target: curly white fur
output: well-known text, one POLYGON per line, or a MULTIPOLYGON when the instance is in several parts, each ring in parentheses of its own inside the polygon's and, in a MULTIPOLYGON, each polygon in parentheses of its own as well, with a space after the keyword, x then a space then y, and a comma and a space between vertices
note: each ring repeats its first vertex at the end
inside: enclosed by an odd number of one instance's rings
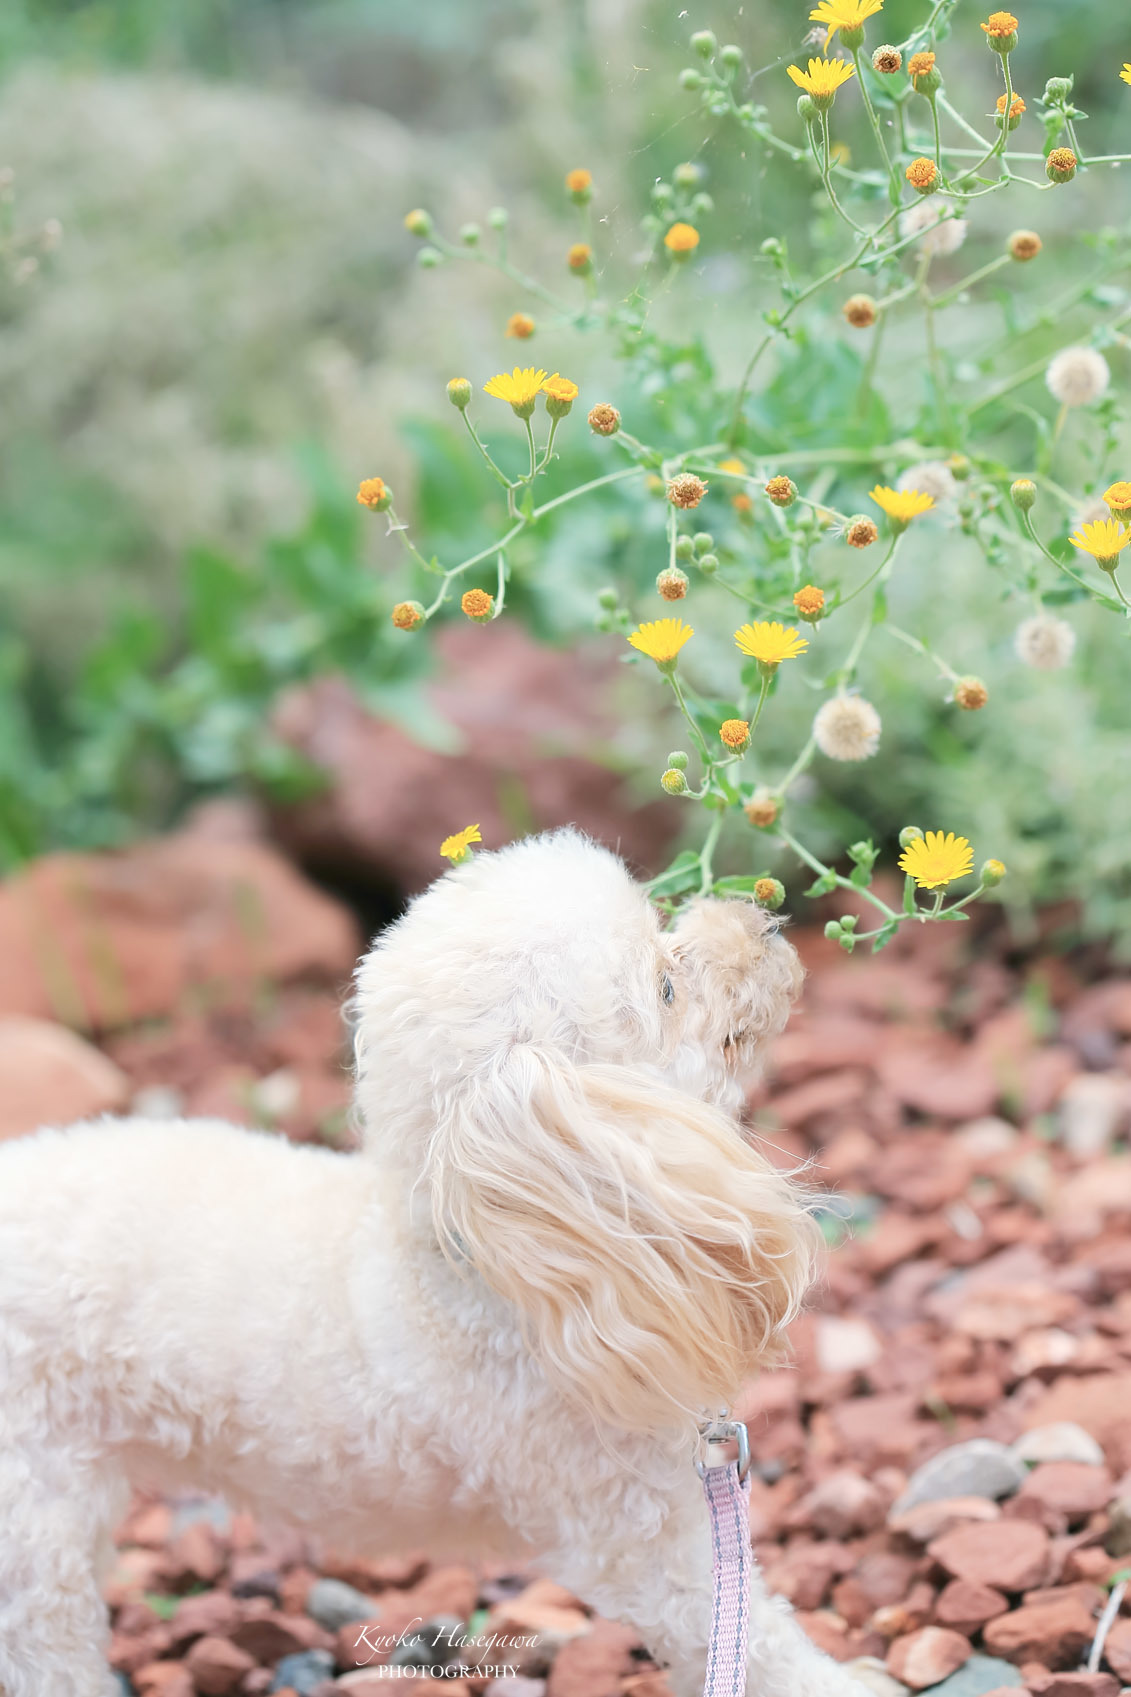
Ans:
MULTIPOLYGON (((744 1138, 730 1112, 757 1040, 782 1024, 801 980, 795 954, 768 916, 744 902, 697 902, 669 933, 618 860, 574 832, 561 831, 476 860, 445 875, 382 937, 360 968, 354 1006, 362 1151, 349 1157, 214 1123, 109 1122, 41 1133, 0 1149, 0 1691, 7 1697, 111 1697, 97 1575, 129 1479, 169 1489, 190 1482, 343 1543, 509 1549, 639 1630, 684 1697, 701 1683, 712 1602, 706 1511, 691 1461, 695 1425, 769 1355, 811 1278, 815 1235, 798 1193, 744 1138)), ((847 1697, 860 1688, 808 1643, 785 1608, 756 1591, 747 1687, 750 1697, 847 1697)))

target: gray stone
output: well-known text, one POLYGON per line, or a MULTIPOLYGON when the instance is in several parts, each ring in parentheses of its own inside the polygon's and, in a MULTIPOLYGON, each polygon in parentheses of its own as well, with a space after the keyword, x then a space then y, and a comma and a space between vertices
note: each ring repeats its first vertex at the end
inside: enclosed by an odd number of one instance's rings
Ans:
POLYGON ((941 1451, 913 1472, 903 1493, 890 1508, 889 1520, 924 1502, 971 1496, 997 1499, 1017 1492, 1029 1471, 1006 1445, 990 1439, 973 1439, 941 1451))
POLYGON ((466 1623, 454 1615, 437 1615, 428 1620, 410 1637, 400 1639, 388 1658, 388 1666, 427 1668, 435 1666, 445 1666, 462 1658, 466 1633, 466 1623))
POLYGON ((312 1697, 316 1690, 334 1675, 334 1656, 326 1650, 313 1649, 282 1657, 276 1665, 275 1678, 269 1690, 273 1692, 290 1688, 300 1697, 312 1697))
POLYGON ((1000 1687, 1023 1688, 1024 1684, 1019 1668, 1007 1661, 975 1654, 960 1669, 943 1681, 929 1688, 919 1697, 979 1697, 1000 1687))
POLYGON ((1075 1422, 1057 1422, 1027 1431, 1012 1444, 1011 1451, 1015 1458, 1030 1466, 1051 1462, 1074 1462, 1102 1467, 1105 1462, 1104 1452, 1095 1439, 1075 1422))
POLYGON ((307 1614, 327 1631, 336 1632, 343 1626, 373 1618, 377 1611, 377 1603, 357 1588, 337 1579, 322 1577, 314 1583, 307 1597, 305 1606, 307 1614))
POLYGON ((844 1671, 855 1679, 863 1689, 877 1697, 911 1697, 909 1688, 890 1674, 881 1661, 873 1657, 860 1657, 844 1665, 844 1671))

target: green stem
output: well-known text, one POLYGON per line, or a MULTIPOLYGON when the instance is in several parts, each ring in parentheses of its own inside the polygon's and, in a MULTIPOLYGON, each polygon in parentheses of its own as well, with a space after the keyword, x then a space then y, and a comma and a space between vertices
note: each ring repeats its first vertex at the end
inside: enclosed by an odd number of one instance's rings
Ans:
POLYGON ((723 815, 720 811, 714 817, 700 853, 701 880, 699 894, 703 895, 707 894, 713 881, 713 857, 723 823, 723 815))
POLYGON ((493 474, 503 487, 510 491, 513 487, 512 482, 495 462, 479 436, 469 416, 466 408, 460 408, 461 416, 472 439, 493 474))
POLYGON ((1012 255, 1007 252, 984 265, 944 292, 933 297, 932 304, 935 309, 948 305, 962 293, 984 278, 1013 263, 1012 255))
POLYGON ((837 605, 838 610, 848 604, 866 591, 885 571, 891 564, 903 532, 897 532, 892 538, 887 552, 873 571, 866 577, 864 581, 840 601, 837 605))
POLYGON ((672 689, 682 714, 698 747, 705 765, 709 768, 715 763, 695 720, 692 715, 675 672, 671 671, 664 674, 672 689))
POLYGON ((861 64, 859 48, 852 48, 852 55, 862 98, 882 160, 891 184, 893 200, 898 200, 900 192, 899 180, 886 146, 875 110, 867 86, 861 64))

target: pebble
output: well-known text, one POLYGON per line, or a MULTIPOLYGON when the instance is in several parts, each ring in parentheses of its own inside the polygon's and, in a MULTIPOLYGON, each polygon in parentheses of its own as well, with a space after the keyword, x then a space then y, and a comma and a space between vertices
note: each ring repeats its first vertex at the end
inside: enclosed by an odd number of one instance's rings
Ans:
POLYGON ((305 1602, 306 1613, 327 1631, 336 1632, 343 1626, 373 1617, 376 1606, 375 1601, 355 1587, 341 1580, 323 1577, 312 1585, 305 1602))
POLYGON ((930 1697, 994 1697, 1001 1690, 1023 1688, 1025 1682, 1019 1669, 1009 1662, 975 1653, 960 1669, 931 1690, 930 1697))
POLYGON ((972 1439, 942 1450, 913 1472, 904 1491, 892 1506, 889 1518, 894 1518, 923 1502, 957 1497, 972 1496, 996 1499, 1011 1495, 1020 1488, 1026 1476, 1026 1468, 1007 1445, 990 1439, 972 1439))
POLYGON ((290 1689, 299 1697, 313 1697, 319 1685, 333 1676, 335 1664, 333 1655, 326 1650, 313 1649, 283 1657, 276 1663, 275 1678, 269 1689, 274 1692, 290 1689))
POLYGON ((955 1631, 940 1626, 926 1626, 908 1635, 897 1639, 890 1646, 887 1664, 893 1675, 915 1691, 933 1687, 963 1666, 972 1653, 969 1640, 955 1631))

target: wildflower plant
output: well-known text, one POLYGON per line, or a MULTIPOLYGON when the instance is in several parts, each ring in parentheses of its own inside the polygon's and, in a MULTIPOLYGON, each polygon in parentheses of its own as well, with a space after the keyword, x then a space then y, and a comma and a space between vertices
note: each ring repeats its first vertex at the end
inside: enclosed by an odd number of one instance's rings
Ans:
POLYGON ((696 837, 652 883, 654 899, 670 906, 693 893, 743 893, 777 907, 782 884, 761 867, 719 878, 714 863, 724 823, 745 821, 747 861, 758 862, 772 845, 815 875, 809 896, 849 889, 873 907, 877 924, 861 931, 852 915, 830 923, 830 933, 849 952, 867 938, 879 949, 906 923, 964 919, 969 905, 1002 882, 1002 862, 989 860, 975 878, 973 845, 952 829, 902 833, 903 902, 892 906, 872 885, 880 854, 870 840, 847 846, 845 871, 821 859, 794 833, 792 803, 824 761, 862 763, 882 748, 881 711, 859 693, 868 658, 878 644, 897 643, 934 676, 957 715, 992 714, 990 688, 921 633, 894 624, 888 607, 896 572, 923 570, 925 526, 938 553, 941 519, 980 545, 1001 593, 1021 608, 1014 653, 1036 671, 1071 665, 1076 633, 1060 613, 1090 601, 1125 625, 1131 606, 1118 572, 1131 534, 1131 458, 1122 462, 1110 353, 1122 371, 1131 299, 1106 281, 1131 258, 1125 232, 1093 237, 1099 270, 1056 304, 1060 319, 1085 298, 1097 307, 1088 345, 1067 344, 1035 364, 1016 355, 1041 318, 1026 318, 1009 291, 1008 275, 1038 259, 1054 232, 1041 233, 1041 197, 1107 174, 1131 155, 1088 157, 1070 76, 1051 76, 1039 100, 1014 87, 1013 62, 1025 19, 1003 10, 980 16, 967 0, 937 0, 905 41, 882 44, 884 0, 823 0, 797 10, 798 62, 751 72, 742 51, 698 30, 679 86, 718 130, 768 165, 784 159, 807 175, 828 209, 813 238, 826 263, 805 277, 780 238, 768 232, 759 256, 780 294, 737 372, 716 371, 700 341, 694 347, 693 402, 668 410, 707 424, 702 440, 653 438, 631 414, 641 375, 674 391, 686 343, 665 342, 650 313, 658 296, 684 289, 683 315, 693 315, 696 271, 717 243, 701 164, 681 166, 653 189, 639 274, 622 278, 601 241, 599 176, 576 166, 564 178, 579 221, 553 286, 516 269, 510 260, 508 219, 492 214, 497 246, 444 240, 427 214, 412 212, 406 226, 427 241, 423 261, 490 265, 524 297, 511 307, 537 306, 539 347, 553 357, 554 328, 607 334, 626 374, 585 402, 592 441, 608 456, 608 469, 542 501, 537 496, 579 386, 534 366, 482 383, 486 395, 508 403, 526 431, 528 466, 516 477, 500 469, 462 387, 455 403, 487 470, 505 490, 507 523, 493 543, 450 566, 426 557, 389 506, 388 533, 408 554, 413 584, 401 583, 393 620, 411 642, 444 610, 470 572, 495 564, 495 596, 479 592, 472 618, 502 615, 516 541, 554 510, 609 490, 662 498, 666 515, 654 570, 655 594, 694 607, 694 622, 662 616, 633 583, 610 587, 595 610, 595 628, 626 638, 629 659, 651 662, 682 716, 693 753, 670 755, 659 785, 706 815, 696 837), (766 398, 815 348, 803 325, 806 308, 839 313, 845 337, 868 339, 854 408, 839 446, 805 448, 776 426, 766 398), (784 771, 767 761, 759 733, 791 668, 822 698, 801 728, 796 756, 784 771), (940 323, 996 293, 1005 317, 993 345, 957 365, 941 344, 940 323), (990 48, 1000 91, 989 115, 962 111, 955 53, 957 36, 990 48), (957 255, 985 200, 1008 235, 996 256, 937 285, 933 268, 957 255), (886 337, 916 348, 895 418, 880 394, 886 337), (796 117, 780 134, 767 107, 742 97, 772 73, 797 88, 796 117), (863 108, 873 154, 851 161, 835 132, 849 101, 863 108), (1099 513, 1083 518, 1096 466, 1109 486, 1099 513), (1043 375, 1052 413, 1017 393, 1043 375), (720 658, 727 597, 733 609, 731 661, 720 658), (1024 140, 1035 120, 1043 133, 1038 148, 1024 140), (425 573, 440 581, 425 605, 425 573))

